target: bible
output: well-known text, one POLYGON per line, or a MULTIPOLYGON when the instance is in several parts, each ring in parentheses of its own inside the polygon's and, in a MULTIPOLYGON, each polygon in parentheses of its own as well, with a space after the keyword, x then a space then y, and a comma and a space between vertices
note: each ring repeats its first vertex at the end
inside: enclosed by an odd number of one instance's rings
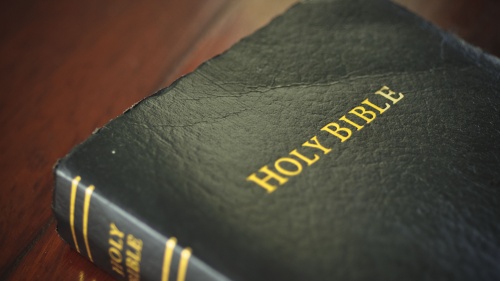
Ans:
POLYGON ((389 1, 320 0, 300 2, 266 26, 162 90, 143 100, 98 130, 59 161, 54 170, 55 182, 53 209, 58 221, 58 233, 75 250, 119 280, 444 280, 500 279, 500 60, 438 29, 389 1))

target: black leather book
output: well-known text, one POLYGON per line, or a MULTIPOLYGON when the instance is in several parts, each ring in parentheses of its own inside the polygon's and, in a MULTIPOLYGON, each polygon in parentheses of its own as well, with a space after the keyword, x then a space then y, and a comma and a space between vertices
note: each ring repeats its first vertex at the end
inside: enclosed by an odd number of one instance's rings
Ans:
POLYGON ((118 279, 129 280, 492 280, 500 278, 500 66, 498 60, 448 35, 394 4, 384 1, 336 0, 299 3, 265 27, 170 86, 142 101, 96 132, 59 162, 55 170, 54 208, 61 237, 83 255, 118 279))

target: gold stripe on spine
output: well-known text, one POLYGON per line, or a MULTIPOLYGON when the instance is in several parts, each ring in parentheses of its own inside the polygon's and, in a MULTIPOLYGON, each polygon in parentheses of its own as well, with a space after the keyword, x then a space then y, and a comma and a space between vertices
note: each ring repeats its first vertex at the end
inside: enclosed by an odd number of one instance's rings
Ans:
POLYGON ((182 249, 181 256, 178 271, 177 281, 184 281, 185 279, 188 265, 189 259, 191 255, 191 249, 189 248, 185 248, 183 251, 182 249))
POLYGON ((85 194, 84 204, 83 223, 83 234, 87 252, 88 254, 89 259, 93 262, 92 256, 90 250, 88 240, 88 218, 90 202, 91 197, 93 192, 95 188, 92 184, 86 189, 85 194))
POLYGON ((73 239, 76 250, 80 253, 80 251, 78 243, 76 237, 75 229, 74 225, 75 207, 76 196, 78 184, 81 179, 81 177, 80 176, 76 176, 72 181, 71 189, 70 208, 70 225, 73 239))
POLYGON ((169 277, 169 273, 173 254, 173 252, 177 242, 177 239, 175 237, 169 238, 166 243, 166 246, 164 256, 162 271, 162 276, 161 281, 168 281, 169 277))

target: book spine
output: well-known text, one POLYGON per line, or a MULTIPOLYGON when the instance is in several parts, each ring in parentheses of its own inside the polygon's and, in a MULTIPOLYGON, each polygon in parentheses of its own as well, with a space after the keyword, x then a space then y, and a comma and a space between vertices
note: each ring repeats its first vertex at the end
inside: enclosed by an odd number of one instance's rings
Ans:
POLYGON ((163 281, 174 280, 178 281, 191 280, 228 280, 227 278, 194 256, 190 248, 181 246, 176 237, 166 237, 100 195, 99 188, 87 182, 81 176, 73 175, 61 167, 55 167, 55 188, 53 209, 58 222, 57 230, 60 235, 71 247, 117 279, 122 280, 159 280, 163 281))

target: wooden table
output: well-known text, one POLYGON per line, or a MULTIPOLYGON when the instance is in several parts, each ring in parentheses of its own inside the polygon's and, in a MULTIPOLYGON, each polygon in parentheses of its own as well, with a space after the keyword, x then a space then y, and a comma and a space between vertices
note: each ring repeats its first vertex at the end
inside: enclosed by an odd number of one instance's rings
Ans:
MULTIPOLYGON (((159 89, 168 85, 175 79, 192 70, 203 61, 221 52, 289 7, 295 0, 261 0, 243 1, 229 0, 111 1, 32 1, 2 2, 0 22, 0 87, 2 91, 0 103, 0 123, 2 135, 0 142, 0 178, 2 183, 0 201, 0 280, 110 280, 111 278, 74 251, 60 239, 55 231, 56 224, 51 211, 53 181, 52 168, 57 159, 63 156, 75 145, 83 141, 92 131, 118 115, 136 102, 159 89)), ((401 3, 446 29, 454 31, 469 41, 500 56, 500 5, 496 1, 452 0, 397 0, 401 3)))

